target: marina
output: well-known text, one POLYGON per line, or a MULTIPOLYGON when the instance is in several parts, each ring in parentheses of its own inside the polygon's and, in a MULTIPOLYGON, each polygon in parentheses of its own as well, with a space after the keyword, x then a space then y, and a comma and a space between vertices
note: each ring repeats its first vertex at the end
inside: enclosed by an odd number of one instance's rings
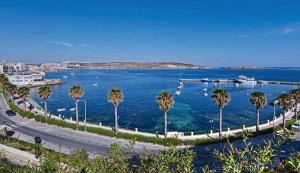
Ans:
MULTIPOLYGON (((259 81, 254 82, 254 84, 274 84, 289 85, 300 86, 300 82, 284 81, 266 81, 268 80, 262 81, 261 80, 259 81)), ((238 82, 233 79, 210 79, 212 80, 207 80, 204 82, 219 83, 240 83, 238 82)), ((181 83, 198 82, 203 82, 203 79, 202 78, 198 79, 197 78, 193 79, 192 78, 190 79, 179 79, 180 84, 181 83)))
MULTIPOLYGON (((124 93, 124 100, 119 107, 119 122, 120 128, 131 130, 137 128, 139 132, 162 133, 163 127, 163 111, 159 110, 155 98, 160 91, 166 90, 174 94, 175 104, 169 113, 169 130, 175 132, 182 132, 185 134, 193 133, 195 135, 206 133, 211 129, 215 131, 217 127, 218 111, 217 106, 213 103, 211 98, 213 89, 221 87, 226 88, 229 92, 231 99, 230 103, 225 107, 224 114, 224 130, 241 128, 242 125, 251 126, 255 123, 255 108, 249 101, 251 92, 256 91, 261 91, 265 93, 269 103, 281 93, 286 92, 298 86, 275 83, 271 85, 265 84, 259 81, 275 81, 273 73, 279 73, 275 70, 271 71, 258 71, 250 70, 242 73, 238 70, 146 70, 140 69, 136 70, 74 70, 74 76, 70 76, 70 71, 51 72, 46 74, 46 79, 54 79, 68 74, 69 78, 65 79, 66 83, 60 86, 54 86, 53 93, 49 99, 48 103, 49 111, 56 116, 60 114, 67 118, 75 119, 75 111, 69 110, 74 107, 74 101, 68 95, 69 88, 74 85, 80 84, 84 90, 84 95, 81 99, 87 101, 87 122, 96 124, 100 123, 104 126, 109 126, 113 125, 113 108, 111 104, 107 102, 107 93, 111 88, 116 87, 120 88, 124 93), (235 83, 234 80, 241 74, 246 74, 246 76, 254 76, 257 80, 257 84, 253 86, 245 85, 241 83, 235 83), (63 111, 57 111, 61 108, 67 108, 63 111), (259 75, 267 75, 267 77, 262 77, 259 75), (94 84, 98 84, 97 88, 94 84), (214 120, 212 124, 210 120, 214 120)), ((261 123, 266 123, 272 119, 274 107, 268 104, 263 109, 261 114, 261 123)), ((79 119, 83 120, 84 116, 84 105, 81 101, 79 104, 79 119)), ((284 80, 288 78, 295 82, 300 81, 296 72, 295 75, 282 76, 284 80)), ((31 97, 39 103, 39 99, 36 94, 36 90, 32 90, 31 97)), ((276 114, 280 113, 280 107, 275 107, 276 114)))

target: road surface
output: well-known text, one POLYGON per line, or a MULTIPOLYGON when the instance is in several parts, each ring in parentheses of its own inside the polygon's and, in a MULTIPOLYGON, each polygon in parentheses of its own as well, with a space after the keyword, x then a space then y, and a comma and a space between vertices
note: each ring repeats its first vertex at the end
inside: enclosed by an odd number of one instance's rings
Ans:
MULTIPOLYGON (((0 122, 4 122, 13 132, 13 137, 17 137, 18 139, 34 143, 34 137, 38 136, 42 138, 42 143, 44 147, 60 152, 67 153, 67 154, 76 149, 83 148, 89 153, 91 157, 95 157, 97 155, 106 155, 108 150, 112 144, 116 143, 124 147, 128 146, 129 142, 126 140, 113 138, 90 133, 73 130, 72 129, 62 128, 37 122, 33 120, 24 118, 18 115, 13 116, 9 116, 5 113, 8 109, 7 105, 2 95, 0 97, 0 122)), ((165 149, 165 147, 158 145, 151 144, 145 143, 137 142, 134 146, 134 150, 137 154, 142 153, 146 150, 149 152, 152 152, 165 149)))

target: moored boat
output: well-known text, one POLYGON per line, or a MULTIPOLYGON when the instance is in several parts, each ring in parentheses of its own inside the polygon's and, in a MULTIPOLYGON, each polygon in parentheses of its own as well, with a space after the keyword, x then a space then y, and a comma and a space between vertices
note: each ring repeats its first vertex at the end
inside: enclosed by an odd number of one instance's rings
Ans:
POLYGON ((238 77, 239 78, 235 80, 235 82, 246 85, 256 85, 257 83, 257 81, 253 78, 249 78, 243 75, 241 75, 238 77))

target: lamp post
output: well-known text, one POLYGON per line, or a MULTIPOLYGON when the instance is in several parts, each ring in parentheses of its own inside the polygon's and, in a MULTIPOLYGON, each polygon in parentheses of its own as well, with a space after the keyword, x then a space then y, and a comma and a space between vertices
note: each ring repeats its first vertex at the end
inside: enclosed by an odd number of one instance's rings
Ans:
POLYGON ((86 126, 86 117, 87 113, 86 104, 86 100, 77 100, 79 101, 83 101, 85 104, 85 111, 84 109, 85 114, 84 112, 85 117, 84 121, 85 131, 87 131, 86 126))
POLYGON ((211 119, 209 121, 211 129, 212 132, 212 125, 214 121, 215 120, 211 119))

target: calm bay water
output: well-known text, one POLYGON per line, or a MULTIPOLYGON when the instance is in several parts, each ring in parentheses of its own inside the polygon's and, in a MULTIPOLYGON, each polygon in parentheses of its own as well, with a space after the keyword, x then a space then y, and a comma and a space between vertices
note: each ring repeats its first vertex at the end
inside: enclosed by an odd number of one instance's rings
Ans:
MULTIPOLYGON (((122 88, 125 97, 119 108, 119 124, 121 128, 125 128, 132 129, 137 128, 141 131, 154 132, 157 130, 161 133, 163 130, 163 113, 158 107, 155 101, 157 95, 161 90, 166 90, 174 94, 175 104, 169 115, 169 129, 174 131, 202 133, 207 132, 212 128, 218 130, 218 110, 216 105, 212 102, 211 95, 214 88, 219 87, 225 88, 230 91, 231 101, 224 109, 223 114, 223 125, 224 129, 231 128, 238 128, 244 125, 255 125, 255 108, 249 101, 250 93, 254 91, 260 91, 265 92, 268 102, 272 101, 278 94, 289 91, 294 86, 282 85, 267 85, 263 86, 257 85, 253 88, 238 87, 231 83, 215 85, 211 83, 206 84, 200 83, 185 83, 183 90, 179 96, 175 95, 176 88, 178 85, 178 80, 182 78, 201 78, 218 79, 220 78, 233 79, 241 74, 261 80, 300 81, 300 70, 294 69, 240 70, 219 70, 214 69, 212 70, 83 70, 52 72, 46 73, 46 79, 52 79, 63 78, 64 75, 69 77, 64 79, 67 83, 61 86, 54 86, 52 94, 48 101, 49 111, 56 115, 61 114, 67 118, 72 116, 75 120, 75 112, 68 109, 74 108, 74 101, 69 98, 68 93, 69 88, 74 85, 80 85, 85 89, 85 94, 81 99, 87 101, 87 121, 112 126, 114 121, 114 111, 112 105, 107 102, 107 92, 114 87, 122 88), (61 108, 66 108, 66 110, 61 112, 56 111, 61 108), (72 71, 76 74, 74 76, 70 75, 72 71), (204 96, 205 92, 209 96, 204 96), (215 120, 210 124, 210 120, 215 120), (95 82, 99 85, 94 86, 95 82)), ((273 107, 268 104, 263 109, 261 115, 261 123, 265 122, 273 117, 273 107)), ((84 120, 84 102, 79 103, 80 120, 84 120)), ((32 92, 31 97, 43 106, 43 103, 37 98, 37 88, 32 92)), ((279 113, 281 109, 277 108, 275 112, 279 113)))

